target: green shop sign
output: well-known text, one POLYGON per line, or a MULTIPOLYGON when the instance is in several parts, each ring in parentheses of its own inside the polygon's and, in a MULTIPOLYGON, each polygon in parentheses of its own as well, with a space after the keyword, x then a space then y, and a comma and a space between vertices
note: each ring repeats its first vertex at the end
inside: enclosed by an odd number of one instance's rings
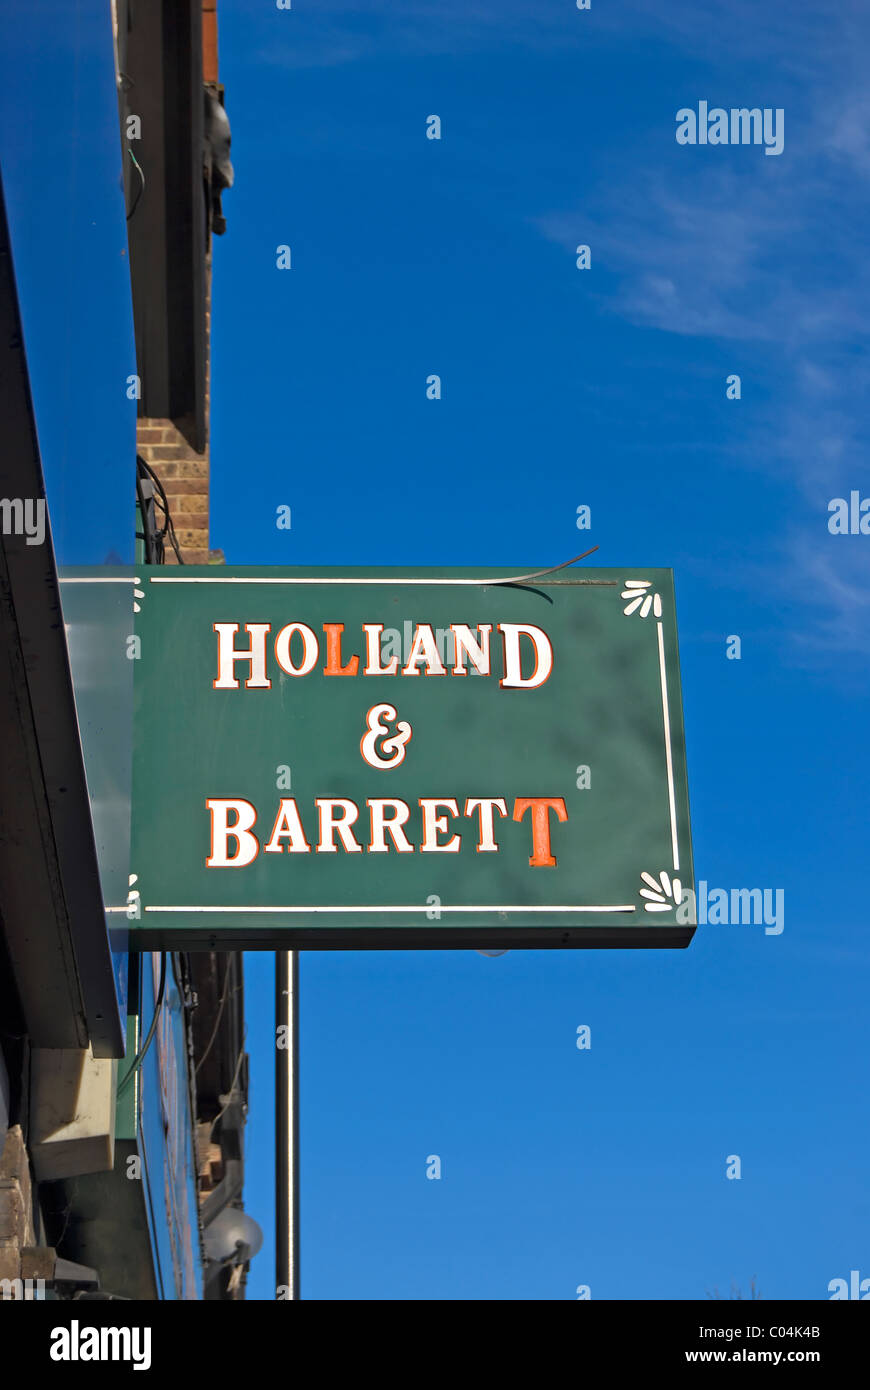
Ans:
POLYGON ((139 948, 686 946, 693 933, 691 844, 672 572, 577 569, 525 580, 507 571, 164 567, 139 570, 135 653, 136 691, 130 941, 139 948))

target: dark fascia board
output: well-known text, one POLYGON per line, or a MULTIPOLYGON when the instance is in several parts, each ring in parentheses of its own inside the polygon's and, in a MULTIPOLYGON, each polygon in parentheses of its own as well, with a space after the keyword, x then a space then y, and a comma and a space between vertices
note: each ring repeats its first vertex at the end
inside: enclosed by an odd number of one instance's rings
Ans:
POLYGON ((131 208, 128 230, 138 368, 141 381, 140 415, 168 419, 193 425, 191 444, 200 453, 206 444, 206 215, 203 173, 204 95, 202 76, 202 17, 200 0, 178 0, 172 4, 135 5, 126 38, 125 79, 122 90, 122 128, 128 204, 131 208), (141 139, 127 141, 126 115, 137 115, 141 121, 141 139), (130 156, 131 151, 142 168, 144 186, 130 156))
MULTIPOLYGON (((46 532, 43 544, 28 544, 25 534, 0 534, 0 726, 4 736, 0 763, 0 915, 27 1030, 34 1046, 49 1048, 92 1048, 96 1057, 122 1057, 124 1041, 118 1007, 54 555, 46 509, 46 532)), ((45 491, 31 399, 2 184, 0 177, 0 418, 4 432, 0 463, 0 498, 45 500, 45 491)))
POLYGON ((159 1272, 149 1230, 146 1183, 129 1179, 130 1159, 135 1157, 144 1168, 144 1152, 136 1140, 117 1140, 113 1171, 86 1175, 41 1185, 40 1192, 43 1202, 51 1211, 49 1236, 64 1252, 65 1257, 97 1269, 102 1290, 135 1301, 155 1301, 162 1295, 158 1287, 159 1272))

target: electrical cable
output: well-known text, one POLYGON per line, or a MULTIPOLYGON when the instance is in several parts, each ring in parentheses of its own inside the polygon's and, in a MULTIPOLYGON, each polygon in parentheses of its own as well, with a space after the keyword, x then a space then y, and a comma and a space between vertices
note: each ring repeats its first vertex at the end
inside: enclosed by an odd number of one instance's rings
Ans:
POLYGON ((525 582, 537 579, 547 575, 555 573, 576 563, 592 554, 600 548, 597 544, 589 550, 559 565, 524 575, 480 581, 483 584, 513 584, 525 582))
POLYGON ((244 1044, 245 1039, 243 1035, 242 1045, 234 1072, 229 1091, 226 1095, 225 1103, 212 1120, 207 1141, 211 1142, 215 1127, 235 1097, 235 1088, 245 1055, 244 1044))
POLYGON ((164 1000, 166 981, 166 953, 162 951, 158 992, 153 1016, 148 1034, 142 1047, 134 1059, 129 1070, 117 1088, 117 1098, 121 1097, 132 1082, 133 1078, 140 1068, 153 1039, 164 1000))
POLYGON ((140 455, 137 460, 155 486, 159 495, 159 501, 155 498, 155 506, 159 505, 164 514, 165 520, 162 529, 157 533, 160 547, 161 558, 158 559, 158 563, 162 563, 162 545, 163 537, 168 535, 179 564, 185 563, 181 555, 174 529, 167 497, 161 481, 151 466, 141 456, 140 455))
POLYGON ((128 152, 133 163, 139 175, 140 181, 140 185, 132 206, 126 217, 126 221, 129 222, 137 208, 145 189, 145 177, 144 172, 141 167, 132 150, 128 146, 128 152))
POLYGON ((231 977, 235 975, 234 959, 230 956, 227 965, 224 984, 212 1033, 205 1048, 195 1066, 195 1074, 197 1074, 208 1056, 217 1035, 222 1015, 228 996, 231 977))
MULTIPOLYGON (((150 534, 148 522, 147 502, 143 492, 141 472, 137 465, 136 485, 137 493, 143 525, 142 537, 144 545, 146 564, 154 564, 156 559, 155 552, 156 546, 154 537, 150 534)), ((137 464, 142 461, 137 459, 137 464)))

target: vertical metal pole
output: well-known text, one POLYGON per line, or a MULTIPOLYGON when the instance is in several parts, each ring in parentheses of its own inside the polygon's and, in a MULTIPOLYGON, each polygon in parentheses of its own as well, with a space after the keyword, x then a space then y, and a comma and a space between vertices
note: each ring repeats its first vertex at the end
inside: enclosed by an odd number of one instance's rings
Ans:
POLYGON ((299 1300, 299 1151, 298 1068, 299 1062, 298 951, 278 951, 276 956, 275 1016, 276 1020, 276 1050, 276 1273, 277 1297, 299 1300))

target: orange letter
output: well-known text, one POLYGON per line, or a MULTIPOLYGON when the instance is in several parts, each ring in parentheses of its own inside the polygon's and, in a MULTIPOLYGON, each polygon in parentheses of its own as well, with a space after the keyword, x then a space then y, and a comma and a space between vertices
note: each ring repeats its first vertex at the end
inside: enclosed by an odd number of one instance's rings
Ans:
POLYGON ((341 665, 341 639, 344 629, 344 623, 324 623, 323 628, 327 637, 327 662, 323 672, 324 676, 354 676, 358 673, 359 659, 355 654, 345 667, 341 665))
POLYGON ((513 821, 520 821, 527 810, 532 807, 532 828, 533 854, 528 863, 533 867, 554 867, 557 862, 550 852, 550 826, 548 812, 553 810, 561 822, 569 819, 563 798, 524 798, 515 800, 513 815, 513 821))

